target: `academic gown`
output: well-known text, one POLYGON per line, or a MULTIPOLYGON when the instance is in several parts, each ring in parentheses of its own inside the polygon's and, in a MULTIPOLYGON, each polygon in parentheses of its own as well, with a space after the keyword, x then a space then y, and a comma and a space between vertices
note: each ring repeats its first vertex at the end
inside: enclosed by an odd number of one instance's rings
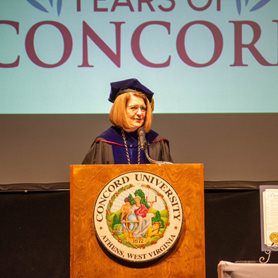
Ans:
MULTIPOLYGON (((128 164, 125 146, 122 136, 121 129, 117 127, 113 126, 105 131, 96 138, 91 146, 82 163, 85 164, 128 164)), ((168 140, 158 135, 155 131, 151 130, 150 132, 146 133, 146 137, 148 153, 151 158, 158 161, 166 161, 173 162, 170 154, 169 144, 168 140)), ((125 132, 129 155, 131 164, 138 164, 138 136, 136 131, 134 132, 125 132)), ((148 164, 150 163, 147 159, 144 151, 141 149, 140 158, 140 164, 148 164)))

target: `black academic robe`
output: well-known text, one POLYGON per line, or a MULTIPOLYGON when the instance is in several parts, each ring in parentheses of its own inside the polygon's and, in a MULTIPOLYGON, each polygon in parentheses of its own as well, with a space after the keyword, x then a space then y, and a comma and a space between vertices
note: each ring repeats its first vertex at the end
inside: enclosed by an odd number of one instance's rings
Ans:
MULTIPOLYGON (((122 136, 121 129, 117 127, 112 126, 97 137, 92 144, 90 149, 86 155, 82 163, 85 164, 128 164, 128 158, 127 160, 126 150, 122 136)), ((158 135, 155 131, 151 130, 150 132, 146 133, 146 137, 148 152, 149 156, 153 159, 159 161, 167 161, 172 162, 168 140, 158 135)), ((137 132, 133 132, 129 133, 125 132, 128 150, 131 164, 138 164, 138 137, 137 132)), ((148 164, 149 162, 146 157, 144 151, 141 150, 140 157, 140 164, 148 164)))

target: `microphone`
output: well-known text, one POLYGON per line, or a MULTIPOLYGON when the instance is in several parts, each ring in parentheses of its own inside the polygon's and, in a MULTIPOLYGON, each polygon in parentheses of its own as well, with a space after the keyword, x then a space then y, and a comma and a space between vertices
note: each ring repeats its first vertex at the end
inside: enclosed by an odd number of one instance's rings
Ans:
POLYGON ((147 145, 145 134, 145 132, 144 127, 140 127, 137 132, 138 134, 139 145, 141 150, 145 150, 147 145))
POLYGON ((144 127, 140 127, 137 131, 138 135, 138 143, 141 150, 144 150, 147 160, 152 164, 173 164, 172 162, 162 161, 158 161, 153 159, 149 156, 148 151, 147 145, 146 136, 145 132, 144 127))

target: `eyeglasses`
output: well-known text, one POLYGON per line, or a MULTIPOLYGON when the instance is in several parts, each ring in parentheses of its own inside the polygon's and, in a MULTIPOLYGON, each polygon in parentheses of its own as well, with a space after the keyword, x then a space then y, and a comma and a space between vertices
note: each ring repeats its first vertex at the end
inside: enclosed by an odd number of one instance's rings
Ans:
POLYGON ((127 110, 128 109, 133 113, 139 113, 137 112, 141 111, 141 113, 146 113, 147 109, 145 106, 141 106, 135 105, 133 106, 127 106, 127 110))

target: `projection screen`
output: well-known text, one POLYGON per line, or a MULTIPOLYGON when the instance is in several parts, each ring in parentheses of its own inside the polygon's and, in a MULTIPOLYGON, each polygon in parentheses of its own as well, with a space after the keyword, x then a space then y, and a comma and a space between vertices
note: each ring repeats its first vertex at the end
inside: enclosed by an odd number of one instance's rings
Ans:
POLYGON ((277 80, 278 52, 278 0, 189 0, 177 1, 163 0, 145 1, 65 0, 1 0, 0 5, 0 114, 92 114, 107 113, 111 104, 107 101, 111 82, 129 78, 137 78, 145 85, 155 92, 155 113, 278 113, 278 84, 277 80))

